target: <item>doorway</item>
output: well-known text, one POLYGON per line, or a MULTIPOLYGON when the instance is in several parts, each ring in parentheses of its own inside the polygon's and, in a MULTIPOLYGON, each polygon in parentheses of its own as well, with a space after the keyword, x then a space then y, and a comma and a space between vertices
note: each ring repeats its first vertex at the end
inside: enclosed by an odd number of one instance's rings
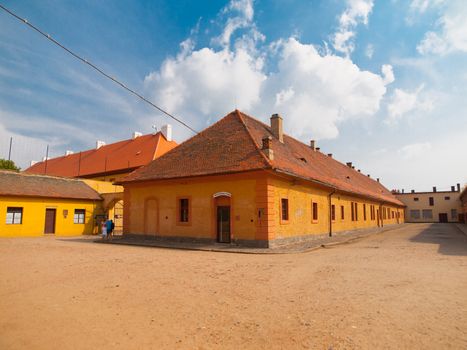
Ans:
POLYGON ((44 233, 47 234, 53 234, 55 233, 56 215, 56 209, 46 208, 45 218, 45 222, 44 233))
POLYGON ((447 213, 439 213, 439 222, 442 223, 447 223, 448 221, 448 217, 447 213))
POLYGON ((157 235, 159 227, 158 213, 158 201, 154 198, 148 198, 145 202, 144 226, 144 234, 157 235))
POLYGON ((217 239, 219 243, 229 243, 231 242, 230 231, 230 206, 217 206, 217 239))

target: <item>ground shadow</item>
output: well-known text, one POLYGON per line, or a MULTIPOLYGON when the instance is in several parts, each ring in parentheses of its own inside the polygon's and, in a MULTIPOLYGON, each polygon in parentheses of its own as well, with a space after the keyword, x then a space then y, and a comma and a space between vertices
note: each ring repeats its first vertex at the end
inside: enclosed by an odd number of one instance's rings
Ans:
POLYGON ((438 253, 446 255, 450 255, 467 256, 467 237, 455 224, 443 223, 434 223, 409 240, 413 242, 422 243, 439 244, 438 253))

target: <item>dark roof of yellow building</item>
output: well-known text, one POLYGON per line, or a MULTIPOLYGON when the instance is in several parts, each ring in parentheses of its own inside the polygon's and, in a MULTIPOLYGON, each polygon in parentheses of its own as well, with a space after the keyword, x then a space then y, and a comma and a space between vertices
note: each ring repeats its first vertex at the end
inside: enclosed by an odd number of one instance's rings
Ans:
POLYGON ((93 189, 81 180, 48 176, 38 175, 33 175, 8 171, 0 171, 0 196, 36 197, 70 199, 91 200, 102 200, 101 196, 93 189))
POLYGON ((274 136, 269 126, 237 110, 232 112, 214 124, 157 159, 133 172, 119 182, 121 184, 146 181, 231 173, 267 169, 307 180, 315 181, 340 191, 359 195, 399 205, 404 205, 390 191, 377 181, 357 171, 285 134, 282 143, 274 136), (262 139, 269 136, 273 138, 271 142, 274 155, 274 159, 270 160, 261 149, 262 139))

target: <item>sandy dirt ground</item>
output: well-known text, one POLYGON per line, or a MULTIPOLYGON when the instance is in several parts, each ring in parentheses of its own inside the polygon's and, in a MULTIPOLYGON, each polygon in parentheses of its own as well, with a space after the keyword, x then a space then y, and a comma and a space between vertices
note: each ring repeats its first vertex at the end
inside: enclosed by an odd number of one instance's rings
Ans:
POLYGON ((24 239, 0 239, 0 349, 317 349, 467 349, 467 237, 451 224, 412 224, 351 243, 301 254, 261 255, 236 254, 97 244, 87 239, 62 239, 51 237, 24 239))

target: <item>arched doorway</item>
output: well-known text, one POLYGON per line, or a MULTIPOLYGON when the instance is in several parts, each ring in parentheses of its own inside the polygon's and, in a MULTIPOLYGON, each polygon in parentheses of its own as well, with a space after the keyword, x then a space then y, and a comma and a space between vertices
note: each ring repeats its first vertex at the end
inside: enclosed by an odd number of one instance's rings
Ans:
POLYGON ((231 194, 227 192, 219 192, 213 195, 214 199, 214 213, 216 232, 217 242, 222 243, 230 243, 232 234, 231 229, 231 194))
POLYGON ((144 224, 144 231, 145 235, 157 235, 159 227, 158 212, 158 203, 156 198, 149 198, 145 201, 144 224))

